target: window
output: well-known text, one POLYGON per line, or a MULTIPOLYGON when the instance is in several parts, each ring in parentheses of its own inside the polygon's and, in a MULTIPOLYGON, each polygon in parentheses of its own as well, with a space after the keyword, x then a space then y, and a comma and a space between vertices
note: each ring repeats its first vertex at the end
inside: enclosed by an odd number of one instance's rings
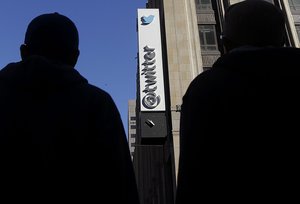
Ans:
POLYGON ((200 39, 201 49, 205 51, 213 51, 218 49, 217 46, 216 34, 215 27, 214 25, 199 25, 199 31, 200 39))
POLYGON ((207 10, 212 9, 212 7, 211 0, 195 0, 196 4, 196 8, 202 10, 207 10))
POLYGON ((298 36, 299 42, 300 40, 300 25, 295 25, 298 36))
POLYGON ((274 1, 272 0, 264 0, 270 3, 274 4, 274 1))
POLYGON ((289 0, 289 4, 291 9, 294 10, 300 10, 300 0, 289 0))

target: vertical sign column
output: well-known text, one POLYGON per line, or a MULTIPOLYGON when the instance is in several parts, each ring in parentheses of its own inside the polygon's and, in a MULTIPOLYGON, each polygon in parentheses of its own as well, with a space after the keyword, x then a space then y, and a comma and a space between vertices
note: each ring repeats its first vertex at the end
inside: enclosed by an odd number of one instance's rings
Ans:
POLYGON ((140 77, 140 103, 141 111, 165 111, 165 99, 164 88, 163 69, 162 60, 161 37, 160 28, 159 9, 138 9, 138 22, 139 44, 139 65, 140 77))
POLYGON ((138 9, 138 25, 139 47, 139 83, 140 91, 139 89, 140 106, 141 138, 165 138, 167 135, 166 115, 165 94, 163 68, 162 55, 161 36, 159 12, 159 9, 138 9))

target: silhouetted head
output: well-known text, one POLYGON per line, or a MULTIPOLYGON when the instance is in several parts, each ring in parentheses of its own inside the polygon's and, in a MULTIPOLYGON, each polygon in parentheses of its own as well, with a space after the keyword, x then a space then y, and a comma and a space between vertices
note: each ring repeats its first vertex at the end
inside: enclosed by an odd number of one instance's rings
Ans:
POLYGON ((285 18, 283 12, 278 8, 274 5, 265 1, 261 0, 248 0, 238 3, 234 4, 227 9, 225 13, 224 34, 223 38, 226 49, 230 50, 237 47, 247 45, 260 47, 269 46, 273 46, 278 47, 283 46, 284 42, 285 24, 285 18))
POLYGON ((26 59, 29 56, 34 55, 38 55, 43 56, 49 59, 57 61, 73 66, 76 64, 79 54, 78 45, 79 47, 79 38, 77 29, 74 23, 67 17, 57 13, 52 13, 48 14, 43 14, 33 19, 28 26, 26 31, 24 43, 21 47, 21 53, 22 59, 26 59))

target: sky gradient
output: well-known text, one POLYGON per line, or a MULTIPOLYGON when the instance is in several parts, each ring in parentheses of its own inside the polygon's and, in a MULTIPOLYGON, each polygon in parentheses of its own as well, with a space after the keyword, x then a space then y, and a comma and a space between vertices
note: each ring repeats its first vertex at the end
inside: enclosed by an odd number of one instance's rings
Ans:
POLYGON ((8 63, 20 61, 19 47, 23 43, 25 33, 27 26, 32 19, 40 14, 56 12, 68 16, 76 25, 79 32, 80 42, 79 44, 80 54, 76 68, 90 83, 108 92, 114 100, 120 112, 124 127, 127 135, 127 122, 128 100, 136 98, 136 78, 137 62, 136 58, 138 50, 136 26, 137 8, 145 8, 146 0, 55 0, 1 0, 0 5, 0 28, 1 32, 0 45, 0 70, 8 63))

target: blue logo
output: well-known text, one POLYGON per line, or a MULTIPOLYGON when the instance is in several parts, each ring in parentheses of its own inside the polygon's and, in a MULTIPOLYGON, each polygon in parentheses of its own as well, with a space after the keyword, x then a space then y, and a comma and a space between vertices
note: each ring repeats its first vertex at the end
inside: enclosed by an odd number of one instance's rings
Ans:
POLYGON ((141 17, 142 25, 148 25, 153 22, 154 18, 154 15, 149 15, 148 17, 144 16, 141 17))

